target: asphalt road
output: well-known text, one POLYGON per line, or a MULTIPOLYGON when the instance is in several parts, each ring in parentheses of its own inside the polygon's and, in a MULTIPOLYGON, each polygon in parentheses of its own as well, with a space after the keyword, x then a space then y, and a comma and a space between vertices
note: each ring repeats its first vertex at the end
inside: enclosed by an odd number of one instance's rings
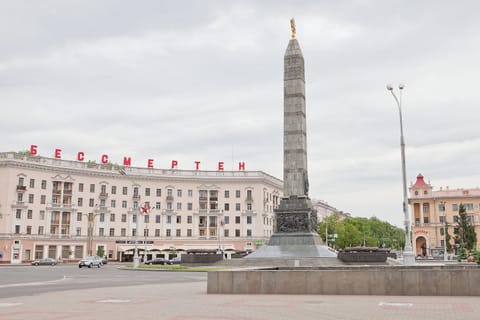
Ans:
POLYGON ((135 271, 119 269, 120 265, 116 264, 111 264, 105 265, 100 268, 80 268, 76 265, 69 264, 69 265, 45 266, 0 266, 0 298, 6 298, 35 295, 45 293, 81 289, 135 286, 144 285, 195 282, 206 282, 207 276, 206 272, 191 272, 135 271))

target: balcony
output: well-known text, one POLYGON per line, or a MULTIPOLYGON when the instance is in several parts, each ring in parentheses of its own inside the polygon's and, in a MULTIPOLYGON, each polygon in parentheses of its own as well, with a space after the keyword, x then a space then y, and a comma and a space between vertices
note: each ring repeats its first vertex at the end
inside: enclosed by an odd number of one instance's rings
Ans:
POLYGON ((210 199, 210 202, 217 202, 218 201, 218 197, 210 197, 209 201, 210 199))
POLYGON ((134 194, 133 196, 133 200, 135 200, 139 201, 141 198, 142 197, 138 194, 134 194))
POLYGON ((103 200, 107 199, 108 197, 108 193, 105 192, 101 192, 99 196, 100 199, 103 200))
POLYGON ((167 195, 166 198, 167 201, 173 201, 174 199, 175 198, 171 195, 167 195))
POLYGON ((248 202, 253 202, 253 197, 247 197, 245 201, 248 202))
POLYGON ((21 185, 17 185, 16 190, 19 191, 26 191, 26 186, 21 185))
POLYGON ((64 195, 72 195, 72 190, 64 190, 64 195))

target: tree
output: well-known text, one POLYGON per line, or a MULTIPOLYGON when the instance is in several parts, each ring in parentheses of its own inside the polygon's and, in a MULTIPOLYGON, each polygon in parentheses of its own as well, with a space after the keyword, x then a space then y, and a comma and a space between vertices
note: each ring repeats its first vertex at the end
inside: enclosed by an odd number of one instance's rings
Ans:
POLYGON ((452 237, 451 236, 448 231, 449 224, 448 224, 445 219, 445 229, 444 227, 445 232, 446 250, 448 253, 452 253, 453 252, 453 248, 451 242, 450 242, 452 237))
POLYGON ((473 225, 471 220, 468 216, 465 208, 463 204, 460 203, 458 215, 459 213, 458 226, 454 230, 455 238, 455 242, 459 244, 463 248, 471 252, 476 246, 476 233, 473 225))

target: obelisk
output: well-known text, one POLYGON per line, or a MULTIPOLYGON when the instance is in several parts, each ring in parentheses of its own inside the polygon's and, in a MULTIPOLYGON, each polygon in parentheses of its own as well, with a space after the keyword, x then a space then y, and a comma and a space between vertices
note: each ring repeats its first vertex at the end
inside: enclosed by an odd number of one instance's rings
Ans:
POLYGON ((305 74, 304 59, 299 44, 296 38, 296 27, 293 17, 290 21, 292 33, 284 57, 284 174, 284 194, 280 202, 279 207, 274 210, 276 223, 274 233, 271 237, 268 244, 252 253, 248 258, 281 258, 288 259, 326 257, 333 257, 337 256, 326 247, 317 232, 317 214, 308 196, 307 143, 306 117, 305 74))

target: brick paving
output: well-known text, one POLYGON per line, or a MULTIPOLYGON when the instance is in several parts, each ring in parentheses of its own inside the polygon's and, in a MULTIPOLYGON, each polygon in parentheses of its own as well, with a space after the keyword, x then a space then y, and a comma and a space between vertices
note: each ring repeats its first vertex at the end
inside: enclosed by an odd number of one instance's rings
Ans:
POLYGON ((438 320, 449 319, 476 320, 480 319, 480 297, 380 296, 282 295, 206 295, 206 282, 185 283, 92 289, 59 292, 30 296, 0 299, 0 320, 33 319, 37 320, 66 319, 155 319, 178 320, 224 320, 315 319, 329 320, 354 319, 380 320, 393 319, 423 320, 434 319, 438 320))

